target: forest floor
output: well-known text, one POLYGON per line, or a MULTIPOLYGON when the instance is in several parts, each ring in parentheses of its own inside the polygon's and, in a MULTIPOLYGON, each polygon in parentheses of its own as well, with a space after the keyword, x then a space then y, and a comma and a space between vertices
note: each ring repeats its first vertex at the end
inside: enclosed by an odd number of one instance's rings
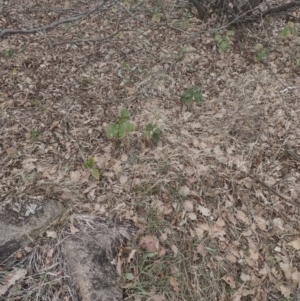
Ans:
MULTIPOLYGON (((36 33, 6 34, 0 42, 0 210, 23 219, 32 214, 50 198, 58 200, 69 208, 61 226, 68 234, 76 232, 76 219, 70 223, 70 217, 76 213, 131 222, 138 230, 136 241, 127 245, 126 251, 119 253, 116 266, 122 280, 125 300, 300 300, 300 223, 299 219, 300 173, 299 163, 286 150, 286 143, 293 152, 300 151, 300 27, 298 23, 286 23, 284 16, 271 17, 258 23, 218 29, 214 17, 203 23, 176 1, 107 1, 102 7, 100 1, 38 1, 9 1, 9 8, 0 17, 0 29, 33 28, 75 16, 79 18, 36 33), (127 121, 135 126, 122 138, 106 136, 108 126, 124 122, 117 117, 124 107, 131 113, 127 121), (180 102, 183 93, 195 86, 200 87, 202 100, 187 107, 180 102)), ((64 278, 58 277, 57 266, 44 254, 48 244, 52 244, 49 236, 38 249, 44 261, 43 270, 47 267, 47 278, 36 266, 30 281, 22 280, 27 289, 20 300, 41 300, 41 292, 49 301, 55 293, 59 300, 72 300, 64 278), (43 288, 30 291, 30 286, 43 288)), ((36 251, 34 247, 24 253, 24 263, 36 251)))

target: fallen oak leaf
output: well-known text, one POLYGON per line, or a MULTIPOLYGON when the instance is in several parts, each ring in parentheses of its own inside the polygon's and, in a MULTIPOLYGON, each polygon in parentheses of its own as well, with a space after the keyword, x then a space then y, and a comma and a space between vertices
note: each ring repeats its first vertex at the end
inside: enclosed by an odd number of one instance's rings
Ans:
POLYGON ((149 252, 157 252, 159 249, 159 241, 156 237, 149 235, 145 235, 147 236, 142 237, 140 242, 140 246, 145 250, 149 252))

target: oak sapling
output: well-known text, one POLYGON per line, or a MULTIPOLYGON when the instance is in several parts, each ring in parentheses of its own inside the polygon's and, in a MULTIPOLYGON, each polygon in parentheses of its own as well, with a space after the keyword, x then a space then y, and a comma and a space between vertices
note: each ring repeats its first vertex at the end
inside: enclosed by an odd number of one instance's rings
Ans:
POLYGON ((130 132, 134 131, 134 125, 130 122, 128 120, 130 117, 130 113, 128 109, 124 108, 120 111, 120 113, 118 117, 118 122, 110 125, 105 129, 105 133, 108 138, 115 138, 120 139, 125 137, 128 132, 130 132))
POLYGON ((95 166, 95 162, 93 157, 89 157, 87 161, 83 163, 84 168, 89 170, 92 176, 97 180, 99 180, 100 176, 99 175, 99 171, 95 166))
POLYGON ((157 145, 158 142, 162 133, 161 129, 157 127, 157 125, 152 123, 148 123, 146 126, 144 131, 142 132, 145 134, 147 142, 150 144, 151 142, 156 145, 157 145))
POLYGON ((196 103, 200 103, 198 102, 202 101, 202 95, 200 91, 200 87, 196 86, 193 87, 188 89, 183 92, 180 98, 181 103, 187 105, 189 108, 194 100, 196 103))

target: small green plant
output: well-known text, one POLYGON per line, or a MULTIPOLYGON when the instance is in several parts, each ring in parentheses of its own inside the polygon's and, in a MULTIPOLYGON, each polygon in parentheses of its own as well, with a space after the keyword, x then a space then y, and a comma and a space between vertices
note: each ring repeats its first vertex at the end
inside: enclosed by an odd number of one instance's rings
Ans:
POLYGON ((284 28, 285 29, 283 29, 281 34, 283 39, 284 39, 288 38, 291 34, 291 31, 289 26, 287 25, 285 25, 284 28))
POLYGON ((159 140, 162 133, 161 129, 156 126, 156 124, 150 123, 149 122, 146 126, 144 131, 143 132, 149 141, 151 141, 155 144, 157 144, 159 140))
POLYGON ((93 157, 89 157, 87 161, 83 164, 84 168, 89 170, 92 176, 97 180, 99 180, 99 171, 95 166, 95 162, 93 157))
POLYGON ((296 67, 300 67, 300 58, 296 59, 296 63, 295 61, 296 67))
POLYGON ((11 48, 7 51, 7 56, 10 58, 14 56, 15 52, 15 50, 11 48))
POLYGON ((214 38, 217 43, 218 48, 221 53, 227 52, 230 47, 231 36, 232 37, 234 35, 234 31, 229 31, 226 33, 227 34, 222 36, 221 34, 217 33, 215 34, 214 38))
POLYGON ((30 135, 30 139, 34 141, 39 139, 41 135, 41 132, 39 130, 31 129, 29 135, 30 135))
POLYGON ((134 125, 127 120, 130 118, 130 113, 128 109, 124 108, 120 111, 120 112, 117 123, 109 125, 105 130, 106 136, 109 138, 124 138, 128 132, 130 132, 134 131, 134 125))
POLYGON ((259 44, 256 44, 254 48, 256 52, 256 57, 259 62, 260 62, 267 57, 269 53, 267 49, 263 48, 263 45, 259 44))
POLYGON ((183 104, 190 105, 194 100, 196 103, 200 103, 198 102, 202 101, 202 95, 200 91, 200 87, 196 86, 193 87, 188 89, 184 91, 180 98, 180 99, 183 104))

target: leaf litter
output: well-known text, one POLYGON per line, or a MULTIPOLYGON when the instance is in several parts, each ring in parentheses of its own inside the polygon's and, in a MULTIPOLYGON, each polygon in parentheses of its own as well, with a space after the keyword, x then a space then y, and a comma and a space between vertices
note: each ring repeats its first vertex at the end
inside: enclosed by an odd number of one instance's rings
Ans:
MULTIPOLYGON (((184 9, 171 6, 171 0, 158 5, 152 1, 140 7, 129 1, 114 4, 102 12, 100 18, 92 14, 74 24, 62 24, 43 34, 27 35, 18 34, 2 40, 0 45, 1 77, 0 105, 1 109, 0 146, 1 157, 0 180, 0 211, 18 214, 21 219, 38 211, 49 198, 56 198, 77 211, 108 218, 112 216, 133 222, 138 230, 135 246, 119 253, 116 266, 119 275, 124 277, 127 300, 242 300, 248 295, 254 300, 264 300, 270 295, 273 299, 299 297, 299 208, 284 199, 298 203, 300 191, 299 163, 288 155, 283 145, 287 142, 299 152, 299 70, 295 62, 298 54, 292 51, 299 41, 299 25, 295 23, 289 37, 283 38, 281 34, 286 25, 280 18, 254 25, 253 33, 243 32, 244 36, 234 35, 231 47, 225 54, 219 52, 213 36, 198 19, 184 15, 184 9), (120 141, 110 140, 105 135, 105 129, 112 124, 122 108, 128 108, 135 130, 120 141), (181 108, 180 99, 184 91, 194 86, 201 86, 202 102, 189 108, 181 108), (163 132, 156 147, 146 144, 142 132, 148 123, 157 123, 163 132), (269 55, 261 62, 254 44, 261 40, 267 40, 269 55), (159 13, 161 9, 171 21, 167 26, 159 13), (176 20, 184 20, 185 31, 177 26, 176 20), (82 166, 90 159, 93 164, 86 169, 82 166), (133 17, 130 12, 133 8, 137 10, 133 17), (116 23, 121 30, 116 34, 116 23)), ((11 1, 8 15, 0 17, 1 28, 36 27, 41 13, 46 24, 75 12, 92 9, 96 2, 66 3, 64 8, 57 2, 38 4, 34 10, 26 11, 29 1, 11 1)), ((48 244, 31 249, 20 259, 23 264, 34 261, 39 269, 25 272, 40 273, 47 267, 56 275, 62 273, 62 265, 51 266, 61 258, 55 242, 64 232, 74 234, 80 230, 72 223, 61 232, 56 228, 47 230, 48 244)), ((24 280, 34 296, 40 280, 36 275, 32 280, 24 280)), ((61 290, 53 286, 54 296, 68 296, 68 289, 61 290)), ((15 270, 13 283, 25 278, 15 270)))

